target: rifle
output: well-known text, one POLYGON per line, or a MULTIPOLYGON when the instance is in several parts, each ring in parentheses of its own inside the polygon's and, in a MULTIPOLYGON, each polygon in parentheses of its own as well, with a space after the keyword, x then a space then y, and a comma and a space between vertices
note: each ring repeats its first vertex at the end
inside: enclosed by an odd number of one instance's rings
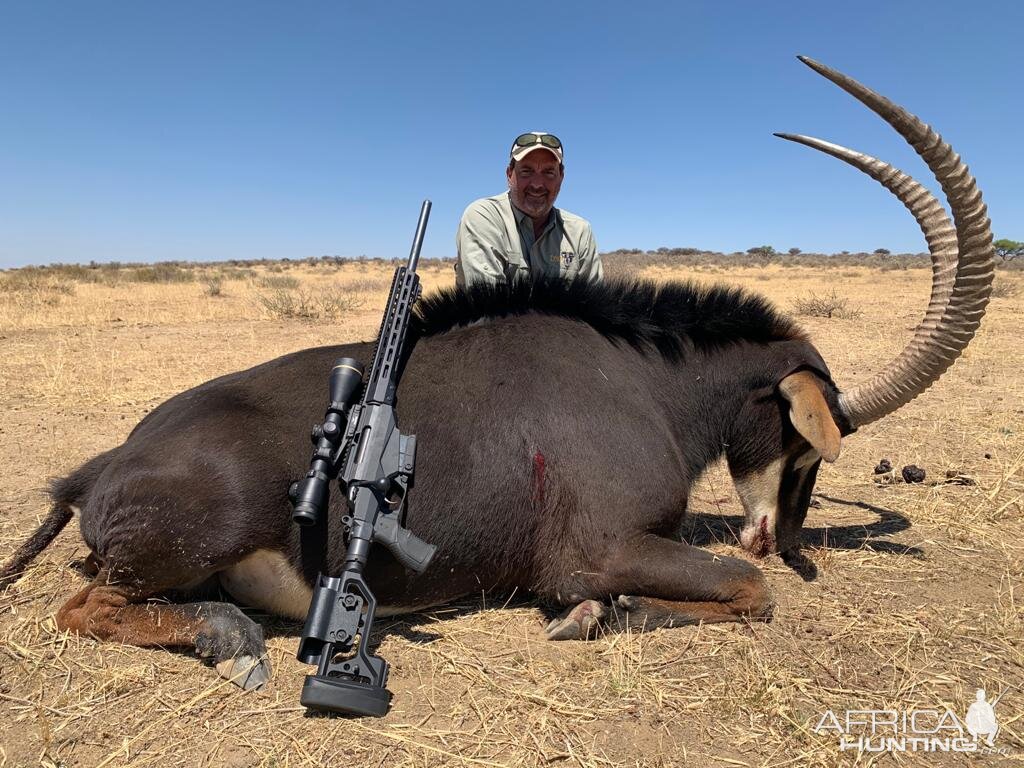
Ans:
POLYGON ((367 650, 377 603, 362 574, 374 541, 383 544, 400 563, 420 574, 427 568, 436 550, 400 524, 415 465, 415 436, 400 433, 393 410, 400 362, 412 306, 421 292, 416 269, 431 205, 429 199, 423 203, 408 263, 396 268, 375 351, 361 398, 353 405, 354 396, 363 379, 364 367, 352 358, 337 359, 329 378, 329 405, 323 422, 313 428, 311 438, 315 447, 307 477, 290 487, 294 523, 313 527, 325 522, 331 481, 336 478, 349 506, 341 521, 348 536, 345 559, 337 577, 319 573, 297 654, 301 662, 318 665, 316 674, 306 676, 300 700, 306 708, 360 715, 384 716, 391 697, 386 688, 388 663, 367 650))

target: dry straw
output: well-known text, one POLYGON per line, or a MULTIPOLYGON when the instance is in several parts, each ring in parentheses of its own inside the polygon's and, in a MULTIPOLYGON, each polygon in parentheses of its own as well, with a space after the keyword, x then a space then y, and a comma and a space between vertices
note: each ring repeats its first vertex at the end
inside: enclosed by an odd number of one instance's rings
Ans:
MULTIPOLYGON (((948 707, 962 715, 978 686, 994 692, 1016 686, 999 704, 999 743, 1023 755, 1024 585, 1024 440, 1021 436, 1024 356, 1018 307, 1006 300, 993 302, 977 340, 944 378, 911 405, 847 438, 838 464, 822 469, 805 532, 809 582, 774 558, 762 562, 778 604, 773 622, 604 635, 589 643, 549 643, 542 639, 543 610, 526 596, 478 595, 456 606, 379 623, 380 653, 392 662, 393 709, 383 720, 359 721, 305 716, 297 700, 305 668, 294 660, 299 624, 261 615, 275 675, 265 693, 243 694, 189 654, 122 646, 59 633, 51 617, 86 580, 79 569, 85 550, 73 525, 0 598, 0 766, 405 766, 812 766, 957 764, 943 756, 855 757, 812 729, 826 709, 948 707), (927 469, 925 484, 876 485, 871 470, 881 457, 927 469), (975 485, 945 483, 947 470, 971 477, 975 485)), ((0 291, 0 366, 1 560, 12 552, 45 513, 44 481, 118 442, 160 400, 190 385, 302 347, 373 337, 390 280, 389 264, 224 266, 256 274, 222 275, 222 296, 206 295, 201 279, 162 283, 74 280, 67 276, 33 276, 27 289, 0 291), (292 292, 320 290, 323 281, 361 304, 325 324, 270 316, 253 303, 263 279, 284 274, 298 281, 292 292), (71 280, 73 291, 44 287, 71 280)), ((841 295, 865 314, 856 320, 801 318, 839 381, 861 380, 903 345, 927 300, 927 273, 845 267, 841 295)), ((764 293, 783 307, 834 279, 828 267, 766 265, 709 273, 705 264, 686 269, 659 262, 645 271, 653 278, 724 279, 764 293)), ((693 491, 686 537, 731 555, 741 511, 724 468, 714 467, 693 491)), ((450 267, 424 270, 427 289, 452 282, 450 267)))

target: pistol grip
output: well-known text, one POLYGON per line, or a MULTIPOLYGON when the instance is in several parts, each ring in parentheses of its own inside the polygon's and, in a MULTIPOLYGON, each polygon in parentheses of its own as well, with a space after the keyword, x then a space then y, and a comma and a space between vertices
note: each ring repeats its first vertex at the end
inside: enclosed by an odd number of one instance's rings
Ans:
POLYGON ((418 573, 422 573, 429 565, 432 558, 436 551, 436 547, 424 541, 407 529, 399 526, 396 514, 383 514, 378 517, 374 527, 374 540, 384 544, 396 559, 404 566, 418 573))

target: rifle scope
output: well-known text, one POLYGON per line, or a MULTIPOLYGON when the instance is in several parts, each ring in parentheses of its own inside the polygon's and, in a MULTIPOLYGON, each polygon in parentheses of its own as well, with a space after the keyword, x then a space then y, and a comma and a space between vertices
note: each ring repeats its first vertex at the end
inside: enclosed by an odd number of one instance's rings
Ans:
POLYGON ((304 479, 293 485, 289 492, 293 505, 293 521, 299 525, 314 526, 326 511, 329 495, 329 484, 336 477, 337 471, 334 458, 346 430, 348 413, 363 379, 364 368, 359 362, 351 358, 341 358, 336 360, 329 379, 329 404, 323 423, 314 427, 310 436, 315 448, 309 471, 304 479))

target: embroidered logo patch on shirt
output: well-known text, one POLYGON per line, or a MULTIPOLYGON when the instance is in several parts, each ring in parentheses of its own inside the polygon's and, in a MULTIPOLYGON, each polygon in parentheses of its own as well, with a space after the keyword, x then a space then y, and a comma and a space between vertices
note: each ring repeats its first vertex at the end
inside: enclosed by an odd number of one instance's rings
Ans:
POLYGON ((560 255, 563 266, 567 268, 571 265, 575 256, 575 253, 571 251, 562 251, 560 255))

